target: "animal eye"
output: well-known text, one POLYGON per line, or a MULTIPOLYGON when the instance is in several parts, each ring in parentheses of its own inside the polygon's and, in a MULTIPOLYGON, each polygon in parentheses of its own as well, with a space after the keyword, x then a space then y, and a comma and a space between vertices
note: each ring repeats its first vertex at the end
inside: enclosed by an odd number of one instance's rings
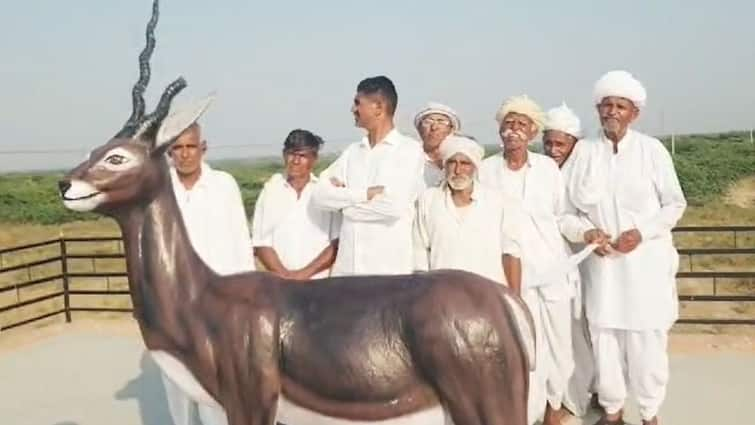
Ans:
POLYGON ((128 160, 127 158, 121 155, 115 154, 113 154, 108 156, 105 160, 105 162, 106 162, 113 165, 121 165, 129 161, 128 160))

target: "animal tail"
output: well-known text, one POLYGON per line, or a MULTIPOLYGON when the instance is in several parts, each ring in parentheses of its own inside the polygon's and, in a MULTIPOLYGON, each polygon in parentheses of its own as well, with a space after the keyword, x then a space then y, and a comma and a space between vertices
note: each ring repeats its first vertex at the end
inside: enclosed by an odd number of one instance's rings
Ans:
POLYGON ((521 346, 524 349, 529 371, 534 371, 536 364, 536 339, 534 322, 530 311, 527 306, 521 298, 513 294, 505 287, 500 285, 499 293, 504 302, 504 304, 508 306, 508 310, 513 319, 515 331, 521 346))

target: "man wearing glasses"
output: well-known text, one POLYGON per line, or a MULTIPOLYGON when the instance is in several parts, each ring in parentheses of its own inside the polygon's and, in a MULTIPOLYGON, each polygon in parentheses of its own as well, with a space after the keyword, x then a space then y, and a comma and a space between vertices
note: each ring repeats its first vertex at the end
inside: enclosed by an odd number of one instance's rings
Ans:
POLYGON ((451 134, 461 131, 461 125, 457 113, 451 108, 445 105, 434 102, 430 102, 418 112, 414 119, 414 124, 422 141, 422 146, 425 153, 425 163, 423 173, 423 180, 425 188, 436 187, 440 184, 444 177, 443 166, 440 150, 441 143, 451 134))

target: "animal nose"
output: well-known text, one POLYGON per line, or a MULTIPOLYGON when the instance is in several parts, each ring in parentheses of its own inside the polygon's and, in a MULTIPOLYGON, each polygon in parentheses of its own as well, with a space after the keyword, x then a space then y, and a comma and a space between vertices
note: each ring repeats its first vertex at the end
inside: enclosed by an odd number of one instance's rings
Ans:
POLYGON ((67 180, 61 180, 58 182, 58 186, 61 194, 65 194, 67 190, 71 187, 71 182, 67 180))

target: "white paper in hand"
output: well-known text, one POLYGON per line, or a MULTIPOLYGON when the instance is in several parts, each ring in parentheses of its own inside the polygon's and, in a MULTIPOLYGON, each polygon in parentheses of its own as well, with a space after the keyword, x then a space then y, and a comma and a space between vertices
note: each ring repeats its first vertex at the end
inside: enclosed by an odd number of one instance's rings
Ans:
POLYGON ((587 245, 580 251, 559 262, 554 264, 544 273, 540 277, 539 282, 541 282, 539 286, 544 286, 563 281, 566 275, 589 256, 599 245, 594 243, 587 245))

